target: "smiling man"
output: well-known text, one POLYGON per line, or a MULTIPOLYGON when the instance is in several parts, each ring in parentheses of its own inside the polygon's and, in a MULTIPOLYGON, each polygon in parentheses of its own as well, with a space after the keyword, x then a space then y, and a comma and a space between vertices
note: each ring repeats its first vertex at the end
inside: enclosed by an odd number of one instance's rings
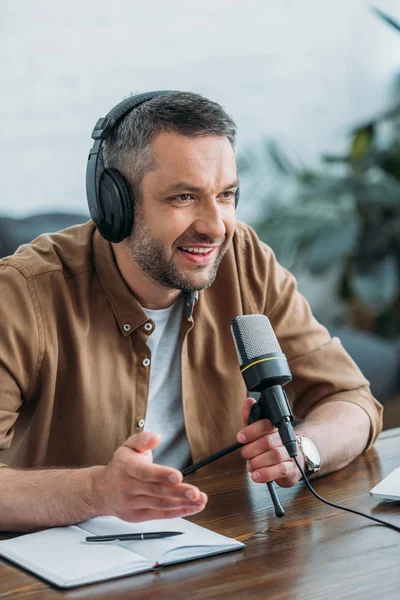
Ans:
POLYGON ((295 415, 302 420, 297 429, 300 457, 309 473, 326 473, 341 468, 373 444, 381 428, 381 406, 370 394, 368 383, 342 347, 313 317, 305 299, 297 292, 295 278, 278 264, 271 249, 246 225, 235 220, 238 186, 235 156, 235 124, 219 105, 196 94, 164 91, 126 100, 96 124, 88 166, 88 200, 93 222, 41 237, 0 262, 0 462, 0 530, 22 530, 73 523, 99 515, 113 515, 132 521, 184 516, 204 510, 208 497, 196 487, 182 482, 182 468, 238 440, 246 445, 240 450, 254 481, 293 486, 301 476, 268 420, 246 425, 254 399, 247 398, 230 330, 232 319, 241 314, 261 313, 268 316, 292 370, 293 380, 287 387, 295 415))

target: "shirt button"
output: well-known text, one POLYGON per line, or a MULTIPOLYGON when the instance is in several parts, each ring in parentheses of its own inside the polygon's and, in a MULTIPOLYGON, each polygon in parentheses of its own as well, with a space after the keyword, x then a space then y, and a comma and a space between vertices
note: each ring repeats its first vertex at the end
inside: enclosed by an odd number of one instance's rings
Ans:
POLYGON ((142 365, 146 367, 150 365, 150 361, 151 362, 149 358, 145 358, 142 362, 142 365))
POLYGON ((150 322, 146 322, 144 325, 144 329, 147 331, 151 331, 153 328, 152 324, 150 322))
POLYGON ((124 331, 129 332, 131 329, 131 325, 129 323, 125 323, 123 326, 124 331))
POLYGON ((137 425, 139 428, 143 428, 145 424, 145 420, 144 419, 140 419, 137 423, 137 425))

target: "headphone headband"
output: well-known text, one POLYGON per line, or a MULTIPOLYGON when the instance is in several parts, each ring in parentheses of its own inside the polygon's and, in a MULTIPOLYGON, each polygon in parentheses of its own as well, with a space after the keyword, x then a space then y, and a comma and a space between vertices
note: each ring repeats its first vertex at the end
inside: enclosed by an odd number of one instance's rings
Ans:
POLYGON ((111 131, 126 114, 143 103, 152 99, 158 96, 168 95, 173 92, 170 90, 162 90, 160 91, 150 92, 139 94, 123 100, 109 111, 105 117, 98 119, 91 136, 93 140, 102 139, 107 139, 111 131))

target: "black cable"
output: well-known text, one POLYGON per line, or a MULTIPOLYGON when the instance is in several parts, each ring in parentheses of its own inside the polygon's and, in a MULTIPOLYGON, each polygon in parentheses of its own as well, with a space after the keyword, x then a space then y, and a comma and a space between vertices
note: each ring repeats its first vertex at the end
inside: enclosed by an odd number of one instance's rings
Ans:
POLYGON ((314 496, 323 502, 333 507, 367 518, 371 520, 400 532, 400 527, 393 524, 371 516, 356 510, 345 507, 334 503, 329 501, 322 497, 314 490, 304 472, 297 459, 297 457, 293 457, 294 460, 299 470, 300 471, 307 486, 314 496))

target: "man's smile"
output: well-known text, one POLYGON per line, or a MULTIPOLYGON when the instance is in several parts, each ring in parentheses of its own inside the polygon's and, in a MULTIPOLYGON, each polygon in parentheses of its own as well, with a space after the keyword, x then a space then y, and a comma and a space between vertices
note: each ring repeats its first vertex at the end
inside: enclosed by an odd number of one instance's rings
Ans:
POLYGON ((220 246, 182 246, 177 249, 179 255, 185 262, 197 265, 207 265, 214 261, 216 255, 220 246))

